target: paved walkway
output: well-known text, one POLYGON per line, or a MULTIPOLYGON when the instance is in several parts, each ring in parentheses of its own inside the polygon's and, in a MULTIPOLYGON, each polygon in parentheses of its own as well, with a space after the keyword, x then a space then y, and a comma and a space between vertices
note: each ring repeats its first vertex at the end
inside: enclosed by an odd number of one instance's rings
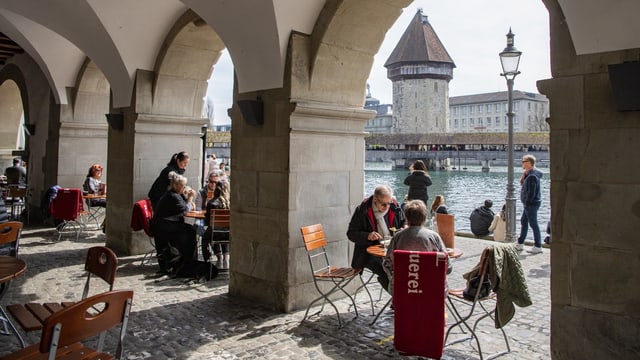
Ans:
MULTIPOLYGON (((369 303, 365 302, 365 296, 359 295, 357 300, 361 315, 339 330, 334 312, 327 308, 322 314, 300 324, 304 310, 286 314, 277 313, 259 305, 229 297, 227 288, 228 278, 226 274, 205 283, 173 279, 159 281, 153 277, 155 266, 140 266, 141 256, 120 257, 116 288, 131 288, 135 290, 134 302, 125 345, 125 359, 382 359, 401 358, 393 350, 393 312, 387 309, 374 327, 368 325, 373 318, 369 303)), ((3 303, 75 300, 80 296, 84 282, 83 265, 87 247, 104 244, 104 235, 99 232, 91 233, 77 241, 68 237, 59 242, 54 241, 57 237, 52 229, 35 228, 24 230, 20 247, 20 256, 29 264, 25 276, 15 280, 3 303)), ((510 338, 512 352, 501 359, 550 359, 550 253, 546 248, 543 254, 531 255, 524 252, 521 258, 534 304, 528 308, 516 308, 516 316, 505 328, 510 338)), ((482 249, 492 242, 481 240, 457 237, 455 245, 464 251, 464 256, 454 261, 454 272, 447 278, 452 287, 465 287, 461 275, 478 262, 482 249)), ((502 336, 491 325, 492 321, 484 321, 489 325, 480 327, 483 350, 486 354, 503 348, 502 336)), ((445 348, 443 359, 475 359, 479 357, 468 341, 445 348)), ((20 347, 14 337, 0 335, 0 356, 20 347)), ((339 306, 344 317, 351 319, 347 301, 341 300, 339 306)), ((38 342, 39 333, 32 333, 27 338, 28 343, 38 342)), ((375 310, 379 310, 388 298, 384 293, 375 310)), ((108 350, 113 348, 114 340, 113 335, 107 339, 108 350)))

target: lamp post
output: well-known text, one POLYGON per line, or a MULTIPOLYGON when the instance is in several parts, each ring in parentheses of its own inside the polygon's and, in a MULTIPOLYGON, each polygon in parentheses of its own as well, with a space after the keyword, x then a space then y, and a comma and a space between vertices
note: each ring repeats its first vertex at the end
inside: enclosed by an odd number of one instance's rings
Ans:
POLYGON ((522 52, 517 50, 514 46, 514 35, 510 28, 507 36, 507 45, 503 51, 499 54, 503 72, 500 76, 504 76, 507 82, 508 92, 508 110, 507 114, 508 120, 508 171, 507 190, 505 202, 506 202, 506 242, 512 242, 516 241, 516 203, 513 168, 514 155, 513 132, 513 120, 514 116, 513 109, 513 86, 515 77, 520 73, 518 70, 519 63, 522 52))

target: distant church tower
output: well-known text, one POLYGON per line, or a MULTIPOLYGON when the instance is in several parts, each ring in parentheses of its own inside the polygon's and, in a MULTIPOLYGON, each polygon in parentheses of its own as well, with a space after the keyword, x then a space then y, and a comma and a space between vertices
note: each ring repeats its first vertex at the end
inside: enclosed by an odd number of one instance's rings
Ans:
POLYGON ((449 90, 448 85, 453 76, 454 63, 421 9, 419 9, 388 59, 384 65, 387 69, 387 77, 393 82, 393 114, 394 118, 392 132, 397 133, 445 133, 449 131, 449 90))

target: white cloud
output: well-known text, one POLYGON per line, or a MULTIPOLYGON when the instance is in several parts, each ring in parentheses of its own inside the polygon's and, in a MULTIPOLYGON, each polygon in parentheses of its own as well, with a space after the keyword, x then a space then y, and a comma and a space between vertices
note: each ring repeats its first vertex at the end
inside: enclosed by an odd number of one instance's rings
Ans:
MULTIPOLYGON (((523 53, 520 65, 521 74, 515 79, 515 89, 526 91, 537 92, 536 81, 550 78, 550 62, 548 13, 541 0, 493 0, 489 1, 467 0, 416 0, 406 9, 386 35, 385 39, 374 61, 368 82, 373 96, 385 103, 392 103, 392 83, 386 76, 386 69, 383 65, 419 8, 427 15, 432 26, 457 66, 454 70, 454 77, 449 86, 450 96, 499 91, 506 91, 506 81, 500 76, 501 68, 498 54, 506 45, 506 35, 510 27, 515 35, 515 46, 523 53)), ((232 106, 233 69, 229 55, 226 50, 214 68, 207 95, 213 98, 216 124, 230 123, 226 109, 232 106)))

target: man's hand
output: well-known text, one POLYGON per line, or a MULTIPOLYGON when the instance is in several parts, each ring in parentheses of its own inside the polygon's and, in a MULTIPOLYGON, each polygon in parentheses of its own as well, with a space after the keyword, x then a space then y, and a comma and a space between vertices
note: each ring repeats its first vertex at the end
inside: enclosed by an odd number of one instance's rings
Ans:
POLYGON ((370 241, 377 241, 382 239, 383 238, 382 235, 374 231, 374 232, 369 233, 368 238, 366 238, 370 241))

